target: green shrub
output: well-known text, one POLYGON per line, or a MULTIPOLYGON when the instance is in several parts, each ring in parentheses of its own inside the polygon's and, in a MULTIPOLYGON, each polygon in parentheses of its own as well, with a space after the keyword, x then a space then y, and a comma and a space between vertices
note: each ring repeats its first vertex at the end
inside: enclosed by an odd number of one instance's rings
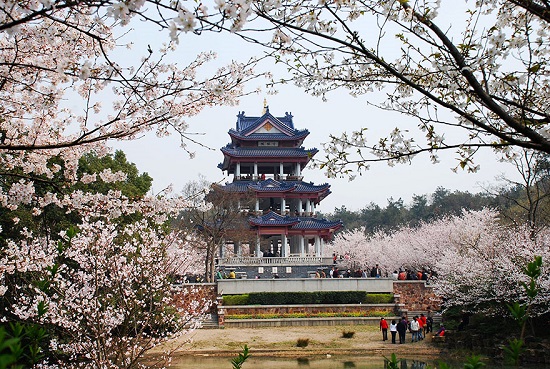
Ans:
POLYGON ((370 293, 366 295, 366 300, 365 302, 369 304, 384 304, 393 303, 394 299, 393 294, 385 293, 370 293))
POLYGON ((343 331, 342 334, 342 338, 353 338, 353 337, 355 333, 354 331, 343 331))
POLYGON ((227 306, 244 305, 248 305, 249 303, 249 295, 247 294, 244 294, 240 295, 227 295, 223 296, 223 304, 227 306))
POLYGON ((248 303, 251 305, 286 305, 309 304, 355 304, 367 302, 367 294, 363 291, 329 291, 325 292, 298 292, 276 293, 269 292, 261 293, 250 293, 248 303))
POLYGON ((381 304, 393 302, 393 294, 368 294, 363 291, 326 291, 324 292, 266 292, 236 295, 227 295, 223 296, 223 304, 227 306, 244 305, 291 305, 324 304, 356 304, 360 303, 381 304))

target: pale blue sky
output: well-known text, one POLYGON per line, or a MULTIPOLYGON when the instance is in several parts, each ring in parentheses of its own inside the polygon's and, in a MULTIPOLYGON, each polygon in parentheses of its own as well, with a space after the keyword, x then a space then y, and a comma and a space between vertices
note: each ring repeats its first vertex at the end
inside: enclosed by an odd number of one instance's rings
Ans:
MULTIPOLYGON (((125 151, 129 160, 135 163, 141 172, 147 172, 154 178, 153 191, 158 192, 172 182, 176 191, 180 191, 187 182, 198 179, 199 172, 212 182, 224 180, 223 173, 216 167, 223 159, 220 148, 230 141, 227 131, 235 126, 237 112, 244 111, 250 116, 261 116, 264 98, 267 98, 271 114, 282 117, 286 111, 293 114, 296 128, 310 130, 310 135, 303 145, 309 148, 315 147, 322 150, 321 143, 328 141, 329 133, 338 135, 345 130, 350 131, 364 126, 368 127, 374 141, 397 125, 404 129, 408 127, 414 131, 417 122, 409 117, 377 109, 366 104, 367 99, 383 99, 382 93, 353 98, 344 90, 331 94, 327 102, 308 95, 296 87, 288 85, 280 88, 279 94, 271 96, 264 93, 243 98, 238 106, 211 108, 188 120, 190 127, 189 132, 201 132, 205 136, 192 136, 215 150, 210 150, 190 143, 190 149, 196 152, 196 158, 191 161, 179 145, 179 137, 157 139, 153 134, 132 142, 115 145, 125 151)), ((429 162, 427 155, 416 157, 411 164, 389 167, 384 163, 373 163, 370 170, 350 183, 347 179, 328 179, 318 170, 304 170, 304 179, 319 184, 327 182, 331 184, 332 194, 324 200, 318 210, 329 212, 342 205, 352 210, 360 209, 372 201, 384 206, 388 197, 401 198, 408 204, 414 194, 432 193, 439 185, 451 190, 478 192, 495 181, 495 177, 504 173, 510 176, 517 175, 511 165, 498 162, 492 151, 487 150, 477 156, 477 163, 481 165, 481 170, 475 174, 451 172, 457 162, 453 152, 441 153, 441 163, 434 165, 429 162)), ((219 59, 215 64, 221 65, 232 59, 243 61, 253 54, 261 51, 231 35, 207 34, 202 36, 184 35, 174 57, 184 65, 200 51, 213 50, 219 53, 219 59)), ((140 37, 134 48, 134 53, 145 53, 148 44, 155 48, 160 46, 158 40, 168 36, 141 24, 139 30, 140 37)), ((265 65, 271 70, 276 67, 265 65)), ((261 83, 257 82, 251 89, 261 83)), ((316 155, 323 156, 322 151, 316 155)))

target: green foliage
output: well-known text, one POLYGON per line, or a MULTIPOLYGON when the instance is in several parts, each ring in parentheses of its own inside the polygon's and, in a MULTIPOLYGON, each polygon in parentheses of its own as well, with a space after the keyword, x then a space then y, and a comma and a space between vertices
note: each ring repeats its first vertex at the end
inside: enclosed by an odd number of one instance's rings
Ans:
POLYGON ((508 342, 508 345, 503 347, 506 363, 514 365, 519 365, 521 356, 524 351, 524 341, 521 339, 513 339, 508 342))
POLYGON ((463 209, 472 210, 479 210, 489 207, 499 207, 499 197, 484 193, 478 194, 472 194, 468 192, 456 191, 452 192, 442 187, 438 187, 434 193, 427 195, 414 195, 411 204, 404 204, 403 199, 388 198, 385 208, 371 202, 358 211, 350 211, 344 206, 334 209, 333 213, 318 215, 330 219, 341 219, 348 230, 365 226, 366 233, 371 233, 377 230, 390 230, 404 225, 415 226, 421 223, 435 220, 448 215, 459 215, 463 209))
POLYGON ((248 303, 251 305, 291 305, 314 304, 350 304, 365 303, 367 299, 367 294, 363 291, 327 291, 323 292, 298 292, 276 293, 267 292, 263 293, 250 293, 248 303))
POLYGON ((399 360, 395 354, 396 353, 392 353, 390 358, 388 359, 385 355, 384 358, 386 361, 386 363, 385 368, 390 369, 400 369, 401 358, 399 360))
MULTIPOLYGON (((125 181, 110 183, 103 182, 99 177, 97 181, 87 184, 80 182, 71 186, 60 173, 52 178, 39 178, 34 183, 36 195, 41 196, 49 192, 60 195, 77 191, 106 194, 110 190, 120 190, 122 194, 130 198, 140 198, 147 194, 151 187, 153 179, 146 173, 140 174, 135 164, 128 162, 123 151, 116 151, 114 156, 110 155, 100 158, 93 154, 86 154, 80 159, 77 174, 80 178, 84 174, 98 174, 106 169, 110 169, 112 173, 120 171, 125 173, 127 177, 125 181)), ((59 236, 59 232, 68 228, 73 224, 78 224, 80 220, 78 215, 74 212, 67 213, 66 209, 62 209, 56 205, 48 205, 41 209, 41 214, 37 216, 33 215, 33 208, 37 205, 32 203, 27 205, 20 205, 17 210, 0 212, 0 226, 2 230, 0 237, 0 247, 3 247, 3 239, 19 239, 21 231, 25 228, 37 235, 45 235, 55 239, 59 236), (15 217, 20 221, 14 222, 15 217)), ((8 191, 11 185, 19 180, 25 174, 16 172, 5 172, 0 177, 0 191, 8 191)), ((64 166, 63 160, 58 157, 50 158, 50 165, 64 166)))
POLYGON ((477 355, 472 355, 471 357, 467 358, 467 362, 464 365, 464 369, 479 369, 484 367, 485 365, 486 364, 481 361, 481 356, 477 355))
POLYGON ((13 369, 18 368, 31 367, 40 362, 46 355, 48 348, 49 336, 45 328, 39 325, 26 323, 12 322, 0 328, 0 369, 7 368, 13 369))
POLYGON ((233 369, 240 369, 246 360, 251 356, 249 353, 249 349, 247 345, 245 344, 243 348, 241 353, 235 358, 234 357, 231 361, 233 369))
POLYGON ((508 346, 503 347, 505 355, 507 361, 515 365, 519 365, 520 359, 524 349, 524 338, 526 325, 531 307, 531 303, 540 292, 540 288, 537 283, 537 279, 540 277, 542 269, 542 256, 535 256, 534 260, 528 263, 526 267, 522 269, 524 273, 530 279, 529 283, 521 282, 520 284, 524 289, 529 299, 528 303, 522 304, 516 301, 512 304, 507 305, 512 316, 518 323, 521 327, 521 334, 519 339, 516 338, 512 339, 508 342, 508 346))
POLYGON ((223 298, 223 304, 227 306, 246 305, 250 304, 249 303, 249 295, 247 294, 244 294, 240 295, 224 295, 223 298))
POLYGON ((386 294, 382 293, 372 294, 367 294, 363 291, 328 291, 324 292, 308 292, 264 293, 256 293, 237 295, 223 295, 223 304, 227 306, 246 305, 285 305, 318 304, 355 304, 359 303, 376 304, 384 304, 393 303, 393 294, 386 294))
POLYGON ((309 338, 298 338, 297 341, 296 346, 299 347, 303 348, 308 346, 309 344, 309 338))
POLYGON ((86 192, 101 193, 105 194, 110 190, 120 190, 124 196, 131 198, 142 197, 150 190, 152 184, 153 178, 146 173, 140 174, 135 164, 128 162, 124 151, 117 150, 114 155, 107 155, 100 158, 96 154, 89 153, 83 156, 79 161, 78 174, 98 174, 106 169, 110 169, 113 173, 121 171, 125 173, 127 177, 125 181, 121 181, 113 183, 106 183, 101 180, 88 184, 84 184, 80 183, 75 185, 74 189, 86 192))
POLYGON ((393 294, 383 293, 377 293, 373 294, 369 293, 366 298, 365 303, 370 304, 384 304, 393 303, 394 299, 394 298, 393 294))
POLYGON ((514 319, 519 325, 520 327, 523 326, 523 325, 527 318, 527 307, 523 305, 516 301, 512 304, 507 304, 507 306, 511 314, 514 319))
POLYGON ((4 327, 0 327, 0 369, 8 369, 6 368, 16 369, 23 368, 23 364, 15 364, 21 362, 20 359, 23 355, 23 351, 21 347, 21 339, 18 337, 12 337, 8 335, 4 327))

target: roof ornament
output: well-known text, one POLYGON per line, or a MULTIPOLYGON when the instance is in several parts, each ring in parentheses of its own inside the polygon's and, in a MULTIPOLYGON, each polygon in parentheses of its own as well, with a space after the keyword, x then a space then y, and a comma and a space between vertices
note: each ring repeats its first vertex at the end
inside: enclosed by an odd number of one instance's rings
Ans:
POLYGON ((264 115, 269 112, 269 108, 267 104, 267 100, 268 99, 264 98, 263 107, 262 115, 264 115))

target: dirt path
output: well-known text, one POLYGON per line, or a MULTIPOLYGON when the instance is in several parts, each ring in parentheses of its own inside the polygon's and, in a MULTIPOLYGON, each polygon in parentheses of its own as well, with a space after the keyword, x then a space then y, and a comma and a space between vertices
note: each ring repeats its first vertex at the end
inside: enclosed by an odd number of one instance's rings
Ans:
POLYGON ((359 326, 286 327, 252 328, 200 329, 187 334, 160 347, 153 350, 151 354, 168 351, 172 351, 172 356, 188 355, 203 356, 234 356, 240 352, 245 344, 250 348, 250 352, 257 356, 298 357, 305 355, 327 355, 342 354, 365 355, 401 355, 430 356, 434 357, 440 355, 440 348, 431 344, 431 336, 420 342, 410 343, 411 335, 407 333, 407 340, 405 344, 392 344, 390 335, 390 341, 382 341, 382 334, 376 327, 361 325, 359 326), (297 341, 304 338, 309 340, 308 346, 304 348, 297 347, 297 341), (343 331, 350 331, 355 332, 352 338, 342 338, 343 331))

